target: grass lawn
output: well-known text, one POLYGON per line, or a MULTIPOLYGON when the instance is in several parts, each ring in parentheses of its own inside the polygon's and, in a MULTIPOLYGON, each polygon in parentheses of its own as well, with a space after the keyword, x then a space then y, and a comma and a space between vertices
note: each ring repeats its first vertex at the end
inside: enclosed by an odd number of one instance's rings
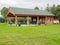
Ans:
POLYGON ((48 25, 34 26, 24 26, 18 27, 14 26, 10 26, 7 24, 1 24, 0 22, 0 45, 60 45, 60 25, 59 24, 53 25, 48 25))

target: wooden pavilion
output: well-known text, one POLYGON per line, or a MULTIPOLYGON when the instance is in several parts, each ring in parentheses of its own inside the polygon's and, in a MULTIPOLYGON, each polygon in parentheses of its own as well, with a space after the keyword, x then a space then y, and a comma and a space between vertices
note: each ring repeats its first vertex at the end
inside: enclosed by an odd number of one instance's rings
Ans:
POLYGON ((30 23, 30 17, 33 23, 33 21, 37 22, 35 24, 43 23, 46 24, 53 24, 54 19, 54 15, 52 13, 45 10, 40 10, 28 9, 22 8, 10 7, 8 10, 6 17, 7 17, 7 19, 8 23, 11 17, 15 17, 15 23, 17 27, 18 23, 18 17, 26 17, 26 24, 29 25, 30 23))

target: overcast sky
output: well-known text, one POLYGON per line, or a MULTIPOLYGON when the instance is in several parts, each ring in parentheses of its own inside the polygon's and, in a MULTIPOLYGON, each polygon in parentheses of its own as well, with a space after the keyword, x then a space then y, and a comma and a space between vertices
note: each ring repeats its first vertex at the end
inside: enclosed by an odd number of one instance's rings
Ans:
POLYGON ((53 4, 57 4, 55 5, 60 4, 60 0, 0 0, 0 9, 3 7, 17 7, 24 8, 28 8, 32 9, 36 6, 38 6, 40 8, 44 9, 47 5, 48 3, 51 7, 53 4))

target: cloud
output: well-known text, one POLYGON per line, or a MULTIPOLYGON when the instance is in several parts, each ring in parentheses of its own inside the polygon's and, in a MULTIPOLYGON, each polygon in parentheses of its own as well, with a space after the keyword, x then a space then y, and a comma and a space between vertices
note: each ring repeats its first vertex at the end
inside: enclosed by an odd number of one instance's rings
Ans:
POLYGON ((3 6, 8 7, 15 7, 28 8, 34 8, 36 6, 40 7, 41 9, 41 7, 45 8, 48 3, 51 7, 53 4, 57 4, 55 5, 60 4, 60 0, 1 0, 3 1, 0 0, 0 7, 5 7, 3 6))

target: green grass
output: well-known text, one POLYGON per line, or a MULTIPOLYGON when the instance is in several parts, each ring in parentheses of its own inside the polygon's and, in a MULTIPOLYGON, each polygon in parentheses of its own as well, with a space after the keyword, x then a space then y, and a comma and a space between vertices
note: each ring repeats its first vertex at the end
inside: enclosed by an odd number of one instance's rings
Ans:
POLYGON ((33 26, 20 26, 22 27, 11 26, 7 24, 0 24, 0 45, 60 45, 60 25, 59 24, 53 25, 47 25, 33 26))

